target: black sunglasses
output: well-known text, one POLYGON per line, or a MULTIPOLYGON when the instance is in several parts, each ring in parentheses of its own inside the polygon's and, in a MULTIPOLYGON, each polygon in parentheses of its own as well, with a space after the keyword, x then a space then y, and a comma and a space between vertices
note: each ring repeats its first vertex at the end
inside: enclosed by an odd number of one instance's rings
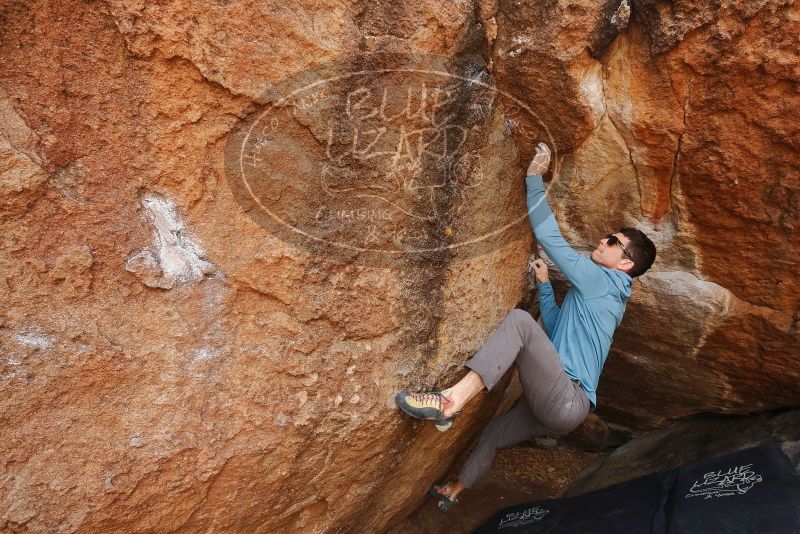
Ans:
POLYGON ((613 246, 619 244, 623 251, 623 254, 629 258, 629 259, 633 260, 632 256, 629 253, 625 245, 620 241, 618 237, 612 234, 606 235, 607 241, 608 246, 613 246))

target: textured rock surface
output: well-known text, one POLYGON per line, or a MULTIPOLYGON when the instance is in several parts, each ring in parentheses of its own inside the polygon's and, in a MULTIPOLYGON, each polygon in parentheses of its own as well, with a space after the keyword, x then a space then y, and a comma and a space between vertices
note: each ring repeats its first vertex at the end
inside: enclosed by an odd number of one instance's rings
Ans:
MULTIPOLYGON (((798 250, 799 172, 798 9, 791 1, 721 2, 719 11, 686 2, 643 2, 379 1, 335 3, 174 2, 162 5, 122 2, 4 3, 0 12, 0 267, 0 429, 0 530, 26 532, 253 531, 380 531, 411 512, 430 483, 444 474, 501 401, 499 394, 480 398, 447 435, 398 416, 390 399, 398 387, 444 385, 524 294, 530 232, 523 221, 481 256, 455 251, 432 254, 395 270, 342 262, 275 238, 242 210, 225 182, 225 142, 239 121, 260 112, 264 89, 317 63, 375 52, 465 57, 491 72, 498 87, 533 109, 497 106, 489 116, 483 145, 472 148, 498 185, 472 197, 442 201, 466 207, 458 220, 478 225, 525 210, 520 165, 540 138, 553 141, 560 157, 548 192, 563 231, 573 244, 593 243, 616 225, 636 225, 655 236, 660 253, 653 272, 639 280, 600 384, 598 414, 581 431, 588 449, 615 442, 624 430, 648 429, 697 412, 743 413, 800 404, 798 250)), ((313 168, 324 128, 309 115, 284 123, 296 157, 271 162, 276 168, 298 161, 313 168)))
MULTIPOLYGON (((264 86, 304 68, 310 61, 367 50, 396 48, 453 56, 476 35, 471 4, 430 2, 399 10, 390 3, 305 6, 208 4, 137 7, 130 4, 16 4, 3 9, 2 116, 3 195, 2 270, 2 431, 0 529, 14 531, 274 531, 379 530, 411 510, 430 477, 447 469, 450 452, 490 414, 498 396, 472 408, 458 429, 442 437, 432 427, 398 417, 391 398, 398 387, 431 385, 448 380, 522 294, 529 235, 523 224, 514 228, 514 239, 481 257, 439 257, 414 269, 392 270, 337 263, 272 237, 239 209, 224 181, 223 149, 227 133, 254 109, 264 86)), ((519 178, 476 206, 492 202, 524 212, 523 183, 519 178)), ((317 147, 298 144, 298 154, 317 147)))

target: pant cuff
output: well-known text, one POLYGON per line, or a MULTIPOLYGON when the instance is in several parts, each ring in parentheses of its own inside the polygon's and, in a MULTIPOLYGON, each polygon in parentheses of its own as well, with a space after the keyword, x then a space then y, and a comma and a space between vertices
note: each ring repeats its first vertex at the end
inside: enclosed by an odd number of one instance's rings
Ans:
POLYGON ((466 489, 472 489, 474 485, 474 483, 468 483, 463 480, 460 475, 459 476, 457 479, 459 483, 463 485, 466 489))

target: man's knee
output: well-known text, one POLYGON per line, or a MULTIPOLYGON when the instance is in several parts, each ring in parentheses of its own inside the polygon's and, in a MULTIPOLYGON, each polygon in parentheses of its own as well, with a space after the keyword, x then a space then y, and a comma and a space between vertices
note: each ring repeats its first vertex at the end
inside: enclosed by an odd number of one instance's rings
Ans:
POLYGON ((536 321, 528 311, 516 308, 507 313, 506 319, 519 327, 524 331, 535 331, 537 325, 536 321))
POLYGON ((516 308, 508 312, 507 319, 518 323, 527 324, 534 323, 535 321, 530 313, 525 310, 516 308))

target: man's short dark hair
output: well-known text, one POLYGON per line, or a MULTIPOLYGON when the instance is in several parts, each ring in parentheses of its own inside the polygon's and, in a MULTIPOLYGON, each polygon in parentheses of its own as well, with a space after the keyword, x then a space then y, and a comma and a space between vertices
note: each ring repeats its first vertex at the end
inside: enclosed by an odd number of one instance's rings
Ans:
POLYGON ((632 277, 637 277, 643 274, 651 267, 655 260, 656 256, 656 248, 653 242, 642 232, 634 228, 626 227, 618 230, 630 240, 626 247, 632 257, 634 265, 627 273, 632 277))

